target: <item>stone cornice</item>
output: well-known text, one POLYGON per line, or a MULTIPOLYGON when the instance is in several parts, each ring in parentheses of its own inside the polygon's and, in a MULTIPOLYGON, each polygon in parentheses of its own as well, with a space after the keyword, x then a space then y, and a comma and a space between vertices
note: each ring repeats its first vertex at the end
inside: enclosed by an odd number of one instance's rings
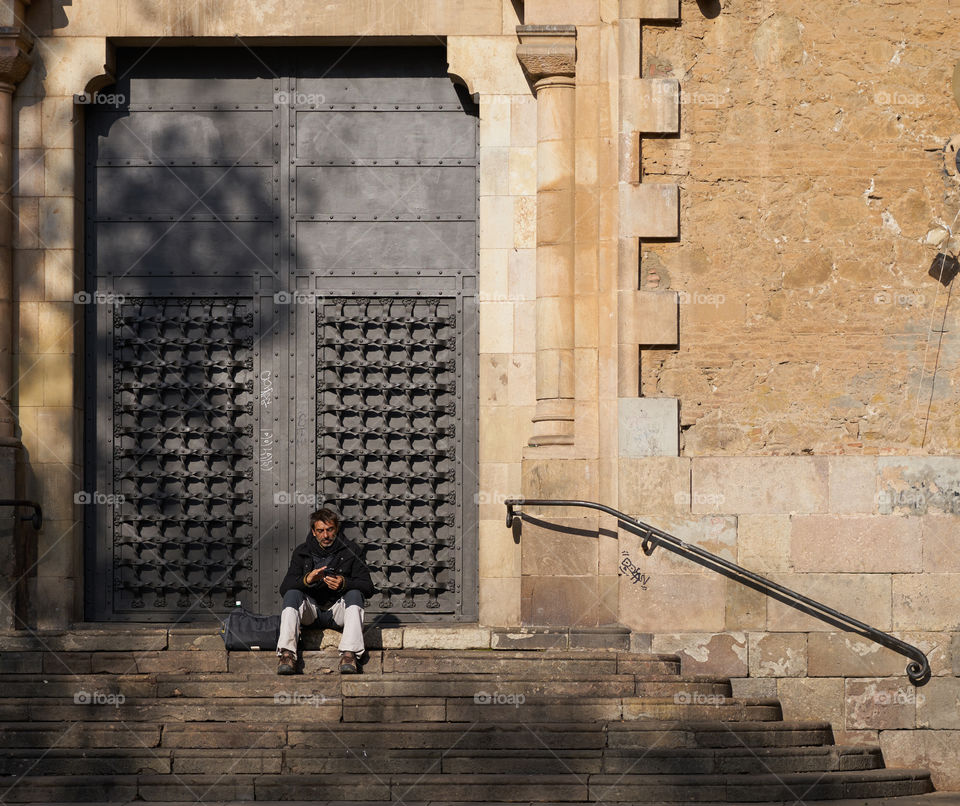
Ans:
POLYGON ((25 78, 32 64, 30 55, 33 47, 33 41, 22 29, 4 26, 0 26, 0 90, 11 91, 25 78))
POLYGON ((521 25, 516 28, 520 41, 517 50, 517 57, 527 75, 535 82, 556 77, 574 77, 576 68, 576 27, 571 25, 521 25))

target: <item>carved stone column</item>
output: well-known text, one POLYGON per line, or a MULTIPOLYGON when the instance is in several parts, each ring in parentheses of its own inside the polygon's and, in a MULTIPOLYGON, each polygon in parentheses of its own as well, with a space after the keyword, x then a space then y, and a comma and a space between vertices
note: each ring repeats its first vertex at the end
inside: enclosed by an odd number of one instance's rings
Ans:
MULTIPOLYGON (((14 344, 13 287, 13 245, 14 217, 11 187, 13 171, 13 93, 30 68, 29 56, 33 43, 18 27, 0 26, 0 498, 17 498, 16 471, 17 457, 21 444, 15 430, 16 419, 12 402, 15 384, 12 357, 14 344)), ((10 508, 1 508, 0 513, 0 580, 0 630, 15 627, 15 594, 11 589, 17 579, 19 566, 16 544, 16 512, 10 508)))
POLYGON ((534 84, 537 101, 537 216, 536 393, 537 401, 531 445, 565 445, 574 442, 574 359, 575 97, 576 26, 539 25, 516 27, 521 42, 517 50, 518 60, 534 84))

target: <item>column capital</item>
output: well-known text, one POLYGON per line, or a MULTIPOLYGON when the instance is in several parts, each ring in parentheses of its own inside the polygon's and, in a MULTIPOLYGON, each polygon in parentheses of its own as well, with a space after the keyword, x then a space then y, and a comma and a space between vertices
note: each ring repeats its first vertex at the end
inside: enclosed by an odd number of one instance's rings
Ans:
POLYGON ((0 91, 13 92, 18 84, 24 79, 32 66, 31 53, 34 42, 20 27, 0 26, 0 91))
POLYGON ((517 56, 524 70, 536 86, 542 81, 561 77, 572 79, 576 69, 576 27, 572 25, 519 25, 516 30, 521 42, 517 48, 517 56))

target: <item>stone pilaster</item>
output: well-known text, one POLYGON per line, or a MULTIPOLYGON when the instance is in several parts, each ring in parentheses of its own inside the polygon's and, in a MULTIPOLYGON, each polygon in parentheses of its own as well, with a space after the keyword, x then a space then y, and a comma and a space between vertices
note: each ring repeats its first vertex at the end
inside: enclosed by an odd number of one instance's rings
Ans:
MULTIPOLYGON (((12 354, 14 346, 13 315, 13 207, 11 190, 13 167, 13 136, 12 125, 13 93, 30 69, 30 54, 33 43, 18 27, 0 26, 0 498, 17 498, 16 469, 21 443, 16 434, 16 418, 13 405, 14 380, 12 354)), ((5 507, 0 510, 0 559, 3 563, 0 578, 0 629, 10 629, 15 626, 16 584, 20 566, 16 544, 17 512, 5 507)))
POLYGON ((537 99, 536 375, 536 393, 537 401, 531 445, 566 445, 574 442, 574 364, 575 98, 576 26, 543 25, 517 27, 521 42, 517 50, 518 59, 532 82, 537 99))

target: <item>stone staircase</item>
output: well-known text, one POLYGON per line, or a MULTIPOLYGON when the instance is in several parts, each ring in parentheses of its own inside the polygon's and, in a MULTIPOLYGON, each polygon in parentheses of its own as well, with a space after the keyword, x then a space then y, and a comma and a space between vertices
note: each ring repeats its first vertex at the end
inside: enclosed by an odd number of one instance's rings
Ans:
POLYGON ((0 635, 0 802, 66 802, 290 800, 417 802, 756 802, 895 797, 933 791, 926 770, 886 770, 879 749, 834 746, 829 724, 783 722, 778 701, 732 698, 729 681, 682 677, 678 658, 605 649, 535 651, 371 649, 362 676, 340 677, 333 649, 305 652, 303 676, 277 677, 272 652, 228 653, 209 628, 181 633, 145 626, 141 629, 86 630, 49 636, 0 635))

